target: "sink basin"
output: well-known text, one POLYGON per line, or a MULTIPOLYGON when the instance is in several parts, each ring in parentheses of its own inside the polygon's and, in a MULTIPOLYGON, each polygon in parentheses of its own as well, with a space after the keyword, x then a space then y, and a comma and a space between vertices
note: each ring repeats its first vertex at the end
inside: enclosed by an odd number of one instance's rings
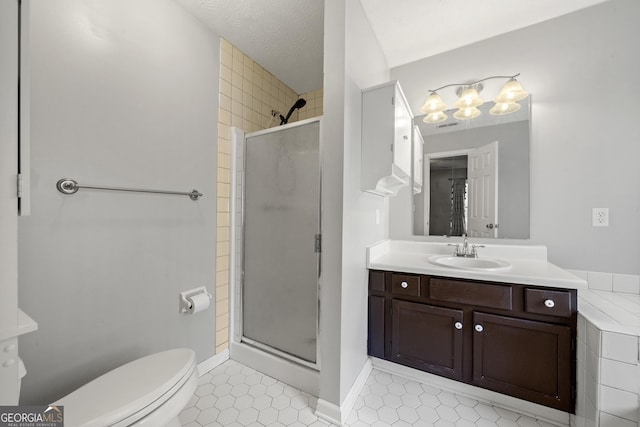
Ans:
POLYGON ((509 270, 511 268, 511 264, 503 260, 488 258, 468 258, 445 255, 437 255, 429 258, 429 262, 435 265, 447 267, 467 270, 482 271, 497 272, 509 270))

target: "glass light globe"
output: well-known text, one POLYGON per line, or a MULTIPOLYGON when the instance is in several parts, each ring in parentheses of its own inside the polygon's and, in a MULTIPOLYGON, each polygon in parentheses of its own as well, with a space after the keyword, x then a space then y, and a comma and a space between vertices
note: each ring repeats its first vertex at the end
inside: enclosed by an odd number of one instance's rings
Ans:
POLYGON ((521 105, 515 102, 511 102, 507 103, 496 103, 489 112, 493 115, 504 115, 512 113, 518 111, 521 107, 521 105))
POLYGON ((474 107, 470 107, 468 108, 460 108, 455 114, 454 112, 454 117, 461 120, 472 119, 479 116, 481 112, 478 108, 474 107))
POLYGON ((480 97, 476 89, 471 86, 463 91, 459 99, 454 105, 457 108, 466 108, 477 107, 483 104, 484 102, 480 97))
POLYGON ((433 113, 440 112, 444 111, 446 109, 446 105, 443 101, 441 97, 436 92, 432 92, 425 102, 423 106, 420 108, 420 112, 427 114, 433 113))
POLYGON ((439 123, 445 121, 448 117, 448 115, 442 111, 438 111, 438 112, 429 113, 423 118, 423 122, 428 123, 439 123))
POLYGON ((526 98, 529 94, 516 79, 511 79, 505 84, 498 95, 494 100, 495 104, 503 103, 516 102, 526 98))

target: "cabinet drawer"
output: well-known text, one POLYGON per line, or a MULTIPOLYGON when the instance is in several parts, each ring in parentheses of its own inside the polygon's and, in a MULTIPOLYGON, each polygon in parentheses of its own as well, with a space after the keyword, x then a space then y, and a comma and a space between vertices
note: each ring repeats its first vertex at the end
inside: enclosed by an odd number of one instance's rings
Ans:
POLYGON ((391 284, 392 292, 396 294, 411 296, 419 296, 420 292, 420 280, 419 276, 408 275, 398 274, 392 274, 391 284))
POLYGON ((439 301, 452 302, 508 310, 512 310, 512 287, 508 285, 498 285, 447 279, 430 278, 429 295, 431 299, 439 301))
POLYGON ((525 311, 530 313, 564 317, 570 317, 572 313, 571 293, 567 291, 525 288, 524 293, 524 301, 525 311))

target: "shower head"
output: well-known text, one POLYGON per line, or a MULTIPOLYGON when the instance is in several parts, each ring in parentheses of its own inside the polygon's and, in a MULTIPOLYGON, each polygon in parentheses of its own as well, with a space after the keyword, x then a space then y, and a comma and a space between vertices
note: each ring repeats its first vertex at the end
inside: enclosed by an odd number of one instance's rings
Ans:
POLYGON ((302 98, 299 98, 294 104, 289 111, 286 117, 282 117, 284 116, 280 115, 281 122, 281 125, 287 124, 289 119, 291 115, 296 109, 300 109, 306 105, 306 100, 302 98))
POLYGON ((302 98, 299 98, 295 103, 293 107, 294 109, 298 109, 304 107, 306 104, 306 100, 302 98))

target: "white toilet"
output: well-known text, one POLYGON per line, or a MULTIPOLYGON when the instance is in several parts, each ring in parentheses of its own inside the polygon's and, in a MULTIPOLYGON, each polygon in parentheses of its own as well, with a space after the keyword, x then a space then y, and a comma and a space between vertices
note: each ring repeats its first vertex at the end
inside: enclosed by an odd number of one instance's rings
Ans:
POLYGON ((52 404, 64 406, 64 425, 71 427, 102 427, 113 426, 176 427, 181 426, 178 417, 193 395, 197 387, 198 379, 194 352, 189 349, 173 349, 138 359, 117 368, 97 378, 52 404))

